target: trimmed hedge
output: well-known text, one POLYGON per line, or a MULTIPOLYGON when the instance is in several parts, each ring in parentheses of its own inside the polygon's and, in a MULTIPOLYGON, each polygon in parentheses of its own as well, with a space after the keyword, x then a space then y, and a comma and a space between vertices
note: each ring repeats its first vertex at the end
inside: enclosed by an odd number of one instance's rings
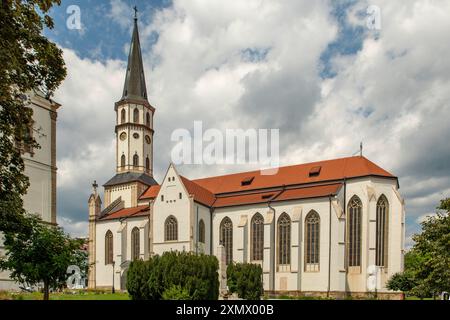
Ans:
POLYGON ((233 263, 228 265, 227 270, 227 282, 228 288, 231 293, 237 293, 239 298, 250 300, 259 300, 263 294, 262 270, 261 266, 257 264, 243 263, 233 263))
POLYGON ((165 252, 162 256, 156 255, 147 261, 138 260, 131 263, 127 274, 127 290, 133 300, 159 300, 163 298, 163 293, 166 298, 171 297, 178 296, 174 291, 179 291, 182 297, 186 297, 186 291, 190 300, 217 300, 219 295, 218 264, 217 257, 203 254, 197 255, 192 253, 182 252, 165 252))

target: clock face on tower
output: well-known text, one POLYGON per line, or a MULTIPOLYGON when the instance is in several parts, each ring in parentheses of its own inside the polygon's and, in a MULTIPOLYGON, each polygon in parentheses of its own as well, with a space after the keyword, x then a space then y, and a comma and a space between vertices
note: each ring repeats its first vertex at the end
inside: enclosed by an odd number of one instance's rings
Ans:
POLYGON ((151 143, 151 139, 149 135, 146 135, 145 138, 146 143, 149 144, 151 143))
POLYGON ((124 132, 123 131, 120 135, 120 140, 124 141, 127 137, 127 134, 124 132))

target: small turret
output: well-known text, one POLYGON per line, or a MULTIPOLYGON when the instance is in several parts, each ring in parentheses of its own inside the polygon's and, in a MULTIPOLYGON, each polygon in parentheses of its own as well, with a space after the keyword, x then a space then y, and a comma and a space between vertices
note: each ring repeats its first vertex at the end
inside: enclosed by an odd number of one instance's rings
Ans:
POLYGON ((98 185, 95 180, 92 185, 93 191, 89 198, 88 202, 89 208, 89 235, 88 248, 89 260, 88 283, 88 288, 95 289, 96 285, 95 278, 96 280, 95 273, 96 265, 95 267, 96 257, 96 249, 95 251, 96 243, 96 220, 100 217, 102 203, 101 199, 97 191, 98 185))

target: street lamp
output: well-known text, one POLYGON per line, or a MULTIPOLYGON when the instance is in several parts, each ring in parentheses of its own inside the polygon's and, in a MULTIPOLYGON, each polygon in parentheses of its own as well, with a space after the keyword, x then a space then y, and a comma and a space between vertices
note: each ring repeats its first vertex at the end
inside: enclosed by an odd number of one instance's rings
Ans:
POLYGON ((113 279, 112 277, 112 291, 113 295, 115 293, 114 282, 114 273, 115 267, 114 269, 115 263, 115 261, 112 261, 113 279))

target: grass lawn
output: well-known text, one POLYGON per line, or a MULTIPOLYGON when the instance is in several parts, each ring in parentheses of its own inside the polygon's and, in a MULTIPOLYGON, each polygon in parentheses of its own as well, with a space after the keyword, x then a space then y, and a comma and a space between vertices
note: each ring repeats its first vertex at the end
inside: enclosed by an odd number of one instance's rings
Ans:
MULTIPOLYGON (((414 296, 406 296, 405 300, 433 300, 433 298, 424 298, 422 299, 418 297, 414 296)), ((435 299, 438 300, 439 300, 439 298, 435 299)))
MULTIPOLYGON (((130 300, 129 294, 125 293, 113 293, 85 292, 80 292, 72 293, 66 292, 68 293, 50 293, 50 300, 130 300)), ((18 293, 0 292, 0 300, 43 300, 43 294, 38 292, 30 293, 18 293)))

